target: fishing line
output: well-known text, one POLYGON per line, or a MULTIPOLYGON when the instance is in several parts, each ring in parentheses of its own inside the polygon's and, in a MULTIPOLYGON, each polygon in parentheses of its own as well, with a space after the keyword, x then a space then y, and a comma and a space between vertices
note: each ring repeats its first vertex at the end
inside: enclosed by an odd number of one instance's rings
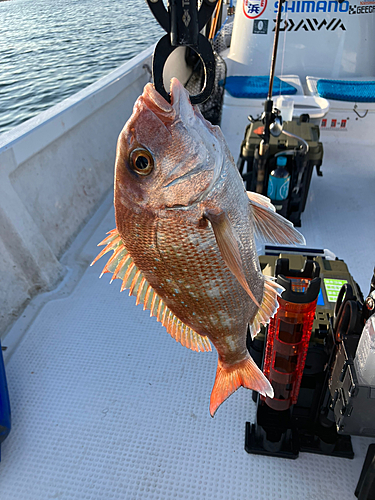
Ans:
MULTIPOLYGON (((285 12, 284 29, 283 33, 284 37, 282 53, 281 64, 281 71, 280 75, 283 76, 284 76, 284 63, 286 48, 286 28, 288 24, 288 12, 285 12)), ((281 95, 281 92, 282 82, 280 78, 279 91, 279 95, 281 95)), ((280 1, 282 0, 278 0, 280 1)))

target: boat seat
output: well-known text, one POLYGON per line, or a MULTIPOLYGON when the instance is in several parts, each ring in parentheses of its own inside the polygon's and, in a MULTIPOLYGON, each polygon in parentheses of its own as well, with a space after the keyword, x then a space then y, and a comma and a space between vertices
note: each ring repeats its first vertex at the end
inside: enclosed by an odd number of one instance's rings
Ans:
MULTIPOLYGON (((225 83, 225 89, 233 98, 245 98, 249 99, 266 98, 268 94, 269 86, 269 76, 227 76, 225 83)), ((297 88, 289 83, 275 76, 273 88, 273 95, 293 95, 297 93, 297 88)))
POLYGON ((337 100, 360 102, 375 102, 375 82, 365 81, 366 82, 347 81, 327 80, 321 79, 317 81, 317 90, 320 97, 337 100))
MULTIPOLYGON (((331 79, 306 76, 307 89, 311 95, 317 96, 336 101, 355 103, 375 103, 375 77, 362 77, 347 79, 331 79)), ((331 107, 335 107, 334 103, 331 103, 331 107)))
POLYGON ((326 131, 325 140, 331 136, 330 140, 337 140, 339 136, 344 140, 349 136, 352 141, 357 140, 363 142, 368 134, 368 130, 373 128, 375 121, 375 77, 371 76, 331 79, 312 76, 306 76, 307 92, 316 98, 323 96, 328 100, 330 105, 329 112, 320 123, 321 131, 326 131))
MULTIPOLYGON (((230 105, 239 106, 257 106, 261 103, 263 104, 268 94, 269 76, 243 76, 231 75, 226 78, 224 97, 224 102, 230 105), (241 85, 236 85, 236 81, 240 81, 241 85), (255 97, 250 97, 251 94, 255 97)), ((304 95, 302 84, 298 75, 279 75, 275 77, 273 88, 273 96, 286 95, 304 95), (284 89, 288 91, 286 94, 284 89)))

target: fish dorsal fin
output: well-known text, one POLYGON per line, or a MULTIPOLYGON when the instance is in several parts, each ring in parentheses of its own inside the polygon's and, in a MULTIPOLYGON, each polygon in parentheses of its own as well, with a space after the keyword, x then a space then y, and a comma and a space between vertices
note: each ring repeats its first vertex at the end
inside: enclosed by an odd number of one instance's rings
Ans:
POLYGON ((272 280, 272 278, 265 276, 263 297, 261 305, 250 327, 250 332, 253 339, 258 332, 260 331, 261 324, 266 325, 275 314, 279 305, 277 299, 281 294, 283 292, 284 288, 279 285, 272 280))
POLYGON ((291 222, 286 219, 275 212, 274 206, 270 203, 269 199, 259 194, 251 192, 247 192, 248 197, 253 210, 254 223, 255 229, 255 234, 258 238, 277 244, 298 244, 302 245, 306 244, 304 236, 296 230, 291 222))
POLYGON ((91 266, 104 255, 110 251, 114 251, 112 255, 105 266, 101 275, 108 272, 113 274, 111 282, 116 278, 122 280, 121 291, 125 289, 129 289, 129 295, 136 296, 136 305, 143 304, 143 310, 150 309, 150 316, 155 316, 157 320, 166 328, 168 333, 178 342, 189 349, 200 352, 207 351, 211 351, 211 345, 207 337, 202 336, 186 325, 171 311, 147 281, 140 270, 135 265, 130 255, 126 249, 117 230, 115 229, 108 233, 108 236, 97 246, 106 245, 105 247, 93 261, 91 266))

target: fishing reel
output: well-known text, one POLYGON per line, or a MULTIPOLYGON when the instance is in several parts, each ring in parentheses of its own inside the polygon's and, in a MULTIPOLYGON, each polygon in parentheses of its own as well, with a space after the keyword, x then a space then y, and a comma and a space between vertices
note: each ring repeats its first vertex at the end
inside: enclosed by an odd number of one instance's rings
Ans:
POLYGON ((374 270, 368 295, 364 300, 363 297, 357 298, 354 293, 352 286, 348 283, 343 285, 338 295, 335 307, 333 321, 333 330, 337 342, 341 342, 349 336, 357 335, 360 336, 365 323, 371 315, 375 314, 375 268, 374 270))
POLYGON ((164 5, 162 0, 147 0, 150 9, 156 19, 167 34, 159 40, 154 50, 152 71, 155 88, 163 98, 170 102, 170 96, 164 87, 163 78, 163 72, 165 64, 168 58, 175 49, 180 46, 190 47, 199 57, 203 65, 205 78, 203 88, 199 94, 190 96, 190 100, 193 105, 205 102, 211 96, 215 82, 215 60, 211 44, 200 32, 206 24, 212 15, 218 0, 203 0, 200 9, 198 10, 196 1, 183 0, 179 1, 169 1, 167 10, 164 5))
MULTIPOLYGON (((277 137, 282 133, 283 129, 283 122, 282 117, 280 112, 277 108, 273 108, 268 119, 269 121, 269 131, 272 136, 277 137)), ((259 121, 262 121, 266 125, 266 110, 255 118, 251 115, 248 116, 248 120, 252 123, 259 121)), ((264 127, 257 130, 259 132, 255 131, 261 138, 265 132, 264 127)))
POLYGON ((353 292, 352 286, 348 283, 345 283, 342 287, 338 295, 334 311, 333 324, 333 331, 335 336, 336 342, 342 342, 342 340, 347 339, 351 335, 360 335, 362 331, 364 323, 363 314, 363 303, 357 299, 353 292))

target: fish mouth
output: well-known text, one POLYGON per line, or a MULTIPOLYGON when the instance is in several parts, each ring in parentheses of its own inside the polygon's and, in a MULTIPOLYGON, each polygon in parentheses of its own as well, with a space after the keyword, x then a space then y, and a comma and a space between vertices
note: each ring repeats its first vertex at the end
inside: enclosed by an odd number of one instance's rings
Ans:
POLYGON ((181 104, 188 104, 188 106, 192 108, 192 106, 189 99, 181 99, 182 94, 185 94, 185 98, 189 96, 187 91, 177 78, 171 78, 170 89, 171 103, 167 102, 155 88, 153 84, 149 83, 145 86, 142 97, 145 105, 161 119, 163 120, 170 121, 174 120, 180 113, 181 104))
POLYGON ((162 114, 168 115, 173 112, 173 106, 169 103, 158 93, 153 84, 149 83, 145 87, 142 97, 145 104, 150 110, 157 114, 161 113, 162 114))

